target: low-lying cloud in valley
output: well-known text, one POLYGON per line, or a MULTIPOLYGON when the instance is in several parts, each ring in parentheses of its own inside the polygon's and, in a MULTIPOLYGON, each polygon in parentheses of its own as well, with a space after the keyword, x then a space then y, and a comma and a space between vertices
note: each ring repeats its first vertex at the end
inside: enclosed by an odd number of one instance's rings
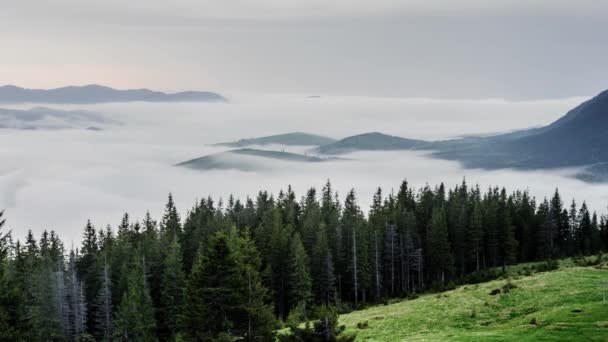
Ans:
MULTIPOLYGON (((290 183, 299 197, 311 186, 321 188, 329 178, 342 196, 354 186, 362 208, 369 206, 374 191, 380 185, 387 194, 405 178, 416 187, 444 182, 451 187, 465 179, 470 184, 506 186, 510 190, 526 188, 539 198, 551 195, 557 186, 565 199, 587 200, 593 209, 602 210, 608 202, 608 185, 589 184, 565 176, 573 170, 523 172, 508 170, 486 171, 460 168, 459 163, 428 158, 425 152, 398 151, 392 152, 359 152, 340 156, 348 159, 313 163, 300 163, 250 157, 263 166, 261 171, 216 170, 200 171, 174 167, 177 163, 229 149, 210 144, 253 137, 297 131, 309 132, 339 138, 355 134, 374 131, 416 139, 442 139, 464 135, 513 130, 550 123, 584 100, 580 98, 540 101, 510 102, 497 99, 479 100, 446 100, 356 97, 254 96, 234 96, 231 104, 207 103, 141 103, 76 106, 55 106, 62 110, 83 110, 100 114, 109 122, 122 122, 99 132, 84 130, 0 130, 0 208, 5 208, 9 227, 21 238, 29 228, 38 234, 44 229, 54 229, 68 241, 80 239, 82 227, 89 217, 96 226, 116 225, 125 211, 140 219, 147 210, 160 219, 168 192, 173 193, 183 216, 197 198, 211 196, 217 199, 233 194, 238 197, 255 196, 259 190, 268 190, 276 194, 290 183)), ((284 147, 287 152, 304 153, 307 147, 284 147)), ((283 149, 278 146, 261 146, 265 149, 283 149)))

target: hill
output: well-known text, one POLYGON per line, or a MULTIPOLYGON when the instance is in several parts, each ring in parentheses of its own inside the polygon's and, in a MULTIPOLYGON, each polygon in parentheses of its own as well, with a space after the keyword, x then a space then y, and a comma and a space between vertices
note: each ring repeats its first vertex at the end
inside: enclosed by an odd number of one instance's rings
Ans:
POLYGON ((198 170, 227 169, 235 169, 245 171, 253 171, 268 168, 268 166, 264 164, 264 160, 270 160, 290 162, 297 162, 310 163, 323 162, 331 160, 336 160, 336 158, 323 158, 279 151, 273 151, 245 148, 218 153, 190 160, 178 164, 175 166, 186 167, 198 170))
POLYGON ((408 139, 384 134, 377 132, 372 132, 348 137, 333 143, 321 146, 318 148, 318 152, 325 154, 339 154, 357 151, 371 151, 394 150, 405 150, 425 147, 428 143, 421 140, 408 139))
POLYGON ((144 89, 139 89, 119 90, 100 85, 70 86, 52 89, 28 89, 10 85, 0 87, 0 103, 38 103, 61 104, 85 104, 119 102, 132 102, 136 101, 153 102, 223 102, 227 100, 217 93, 209 92, 190 91, 174 93, 166 93, 144 89))
POLYGON ((319 146, 333 143, 337 140, 328 137, 312 134, 300 132, 289 133, 269 136, 239 140, 234 142, 230 142, 217 144, 218 146, 239 147, 243 147, 255 145, 267 145, 274 144, 292 146, 319 146))
POLYGON ((427 150, 434 152, 430 155, 436 158, 459 161, 466 167, 492 169, 508 168, 523 169, 544 169, 570 167, 582 168, 576 177, 587 182, 603 182, 608 181, 608 140, 608 89, 571 110, 558 120, 547 126, 489 136, 477 136, 441 141, 424 141, 391 136, 380 133, 368 133, 345 138, 337 142, 319 147, 319 153, 332 155, 358 151, 401 150, 427 150))
POLYGON ((61 110, 44 107, 34 107, 34 108, 22 110, 20 109, 0 108, 0 128, 31 130, 42 129, 46 130, 76 128, 84 128, 100 130, 101 128, 97 125, 102 125, 109 124, 114 122, 97 113, 79 110, 61 110))
MULTIPOLYGON (((608 91, 604 91, 595 97, 581 104, 550 125, 543 127, 490 137, 465 140, 433 143, 432 148, 439 150, 434 156, 441 158, 457 160, 464 162, 466 166, 488 168, 500 168, 509 167, 525 169, 588 166, 608 162, 608 152, 605 148, 608 143, 608 91)), ((597 174, 606 170, 603 166, 586 170, 585 174, 597 174)))
POLYGON ((376 341, 404 341, 417 340, 440 341, 471 341, 480 340, 503 341, 534 341, 543 340, 566 341, 582 340, 589 341, 605 341, 608 334, 608 303, 603 303, 600 280, 607 280, 608 276, 605 267, 601 269, 590 267, 564 267, 558 270, 505 280, 497 280, 482 284, 463 286, 445 293, 424 295, 419 298, 371 308, 340 316, 339 322, 347 327, 346 333, 357 333, 357 340, 376 341), (497 288, 501 293, 494 295, 489 294, 497 288))

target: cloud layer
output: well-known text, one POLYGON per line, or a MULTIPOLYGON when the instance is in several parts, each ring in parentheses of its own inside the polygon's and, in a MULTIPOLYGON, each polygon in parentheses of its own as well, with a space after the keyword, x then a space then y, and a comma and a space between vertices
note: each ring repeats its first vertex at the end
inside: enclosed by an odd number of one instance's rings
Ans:
MULTIPOLYGON (((0 135, 0 207, 7 209, 8 226, 21 238, 29 228, 39 233, 43 229, 55 229, 67 240, 79 241, 82 227, 90 217, 97 226, 116 225, 125 211, 140 219, 148 209, 156 217, 160 217, 168 193, 173 192, 182 214, 199 198, 209 196, 226 198, 231 193, 242 198, 263 189, 276 193, 291 184, 301 197, 309 186, 321 187, 330 178, 341 195, 353 187, 357 190, 362 207, 368 207, 376 187, 381 186, 388 192, 406 178, 416 187, 442 182, 451 187, 466 178, 470 184, 507 186, 510 190, 527 188, 538 197, 550 196, 557 186, 566 200, 587 200, 593 209, 602 210, 608 202, 608 186, 587 184, 564 176, 573 171, 538 172, 464 170, 457 163, 430 159, 417 152, 354 153, 346 156, 352 160, 307 164, 262 160, 265 172, 217 171, 202 172, 171 166, 179 162, 223 150, 206 144, 291 131, 308 131, 338 138, 362 132, 377 131, 413 138, 438 139, 467 134, 494 132, 546 124, 556 119, 584 99, 578 98, 551 101, 511 102, 500 100, 448 100, 351 97, 331 97, 311 98, 295 96, 236 96, 233 104, 113 104, 89 106, 62 106, 66 110, 83 109, 101 113, 108 119, 125 123, 100 132, 78 130, 56 131, 35 131, 3 130, 0 135)), ((305 148, 286 148, 288 152, 300 152, 305 148)))

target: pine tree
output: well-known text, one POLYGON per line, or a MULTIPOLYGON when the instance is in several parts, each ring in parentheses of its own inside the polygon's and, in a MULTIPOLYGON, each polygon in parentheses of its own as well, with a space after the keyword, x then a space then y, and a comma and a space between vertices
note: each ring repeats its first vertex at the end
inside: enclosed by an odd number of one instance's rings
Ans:
POLYGON ((431 273, 436 275, 438 280, 443 284, 445 283, 445 278, 451 274, 453 267, 453 257, 451 251, 450 243, 448 237, 447 225, 443 208, 438 208, 433 213, 429 228, 429 232, 428 245, 427 249, 429 252, 428 268, 431 273))
POLYGON ((185 276, 183 272, 182 254, 179 242, 175 238, 169 246, 163 265, 163 271, 161 279, 161 306, 159 314, 159 323, 161 326, 161 335, 170 340, 174 339, 178 331, 178 318, 182 308, 183 302, 183 288, 185 284, 185 276))
POLYGON ((330 305, 333 303, 336 293, 336 285, 335 272, 333 258, 327 239, 327 233, 322 229, 317 232, 315 247, 313 250, 311 265, 312 263, 311 272, 313 283, 313 292, 316 298, 316 302, 326 305, 330 305))
POLYGON ((383 262, 383 251, 384 229, 386 222, 386 218, 383 211, 382 202, 382 191, 379 187, 374 195, 374 196, 369 215, 369 233, 370 235, 368 239, 370 242, 370 262, 372 274, 373 291, 376 302, 382 296, 383 286, 382 266, 383 262))
POLYGON ((263 286, 260 273, 261 265, 261 258, 253 242, 250 237, 249 231, 246 231, 242 238, 237 238, 239 263, 240 273, 245 276, 244 283, 236 290, 242 293, 240 299, 243 304, 243 310, 235 316, 236 327, 235 331, 242 335, 245 341, 270 341, 274 340, 275 330, 275 321, 272 311, 272 306, 269 302, 269 297, 268 290, 263 286))
POLYGON ((180 319, 181 332, 184 338, 194 341, 206 341, 216 339, 220 337, 227 338, 245 337, 246 341, 272 337, 270 307, 264 303, 265 291, 261 285, 258 271, 259 259, 252 244, 248 238, 244 240, 229 236, 222 232, 218 232, 212 240, 206 253, 199 255, 186 285, 184 309, 180 319))
POLYGON ((480 205, 477 201, 474 205, 472 214, 470 218, 469 226, 467 232, 467 248, 469 252, 469 256, 470 260, 474 263, 476 272, 480 272, 480 259, 483 252, 483 236, 482 215, 480 205))
POLYGON ((127 289, 119 306, 114 323, 114 339, 118 341, 156 341, 155 333, 156 325, 154 318, 154 314, 145 271, 146 269, 145 260, 142 253, 138 248, 134 254, 130 264, 127 289))
POLYGON ((110 341, 113 335, 112 330, 112 308, 111 275, 109 268, 109 264, 107 256, 107 250, 104 250, 103 252, 100 276, 100 283, 99 292, 97 296, 97 309, 96 326, 99 337, 105 341, 110 341))
POLYGON ((168 194, 168 201, 165 208, 165 212, 160 225, 160 229, 161 237, 164 241, 164 245, 168 246, 174 238, 181 238, 181 227, 180 218, 176 208, 174 202, 172 194, 168 194))
POLYGON ((88 221, 84 231, 81 249, 81 256, 77 262, 77 271, 84 286, 84 292, 87 310, 87 315, 86 320, 87 324, 86 331, 91 334, 95 331, 95 323, 97 315, 96 306, 96 300, 99 290, 99 276, 97 266, 97 257, 98 247, 96 230, 95 229, 90 221, 88 221))
POLYGON ((299 305, 309 305, 312 296, 311 292, 312 288, 312 284, 310 276, 309 263, 309 259, 304 248, 299 233, 295 233, 291 241, 289 250, 290 252, 288 262, 288 275, 289 287, 287 293, 287 297, 289 301, 289 310, 299 305))

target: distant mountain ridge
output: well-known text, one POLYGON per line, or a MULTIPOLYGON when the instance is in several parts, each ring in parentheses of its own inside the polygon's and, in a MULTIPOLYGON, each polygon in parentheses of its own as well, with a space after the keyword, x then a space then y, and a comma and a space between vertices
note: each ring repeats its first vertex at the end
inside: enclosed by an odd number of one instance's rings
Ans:
POLYGON ((291 146, 318 146, 330 144, 336 142, 335 139, 324 136, 300 132, 293 132, 289 133, 253 138, 241 139, 237 141, 216 144, 217 146, 238 147, 245 147, 255 145, 269 145, 273 144, 291 146))
POLYGON ((321 146, 316 150, 319 152, 325 154, 340 154, 363 150, 365 151, 398 150, 405 150, 417 148, 421 148, 429 143, 421 140, 410 139, 393 136, 377 132, 371 132, 357 135, 345 138, 333 143, 321 146))
POLYGON ((263 169, 263 165, 247 157, 259 158, 260 160, 269 159, 290 162, 294 162, 315 163, 329 161, 339 159, 333 157, 323 158, 293 153, 278 151, 264 150, 248 148, 232 150, 209 155, 179 163, 176 166, 189 168, 197 170, 230 169, 235 169, 245 171, 251 171, 263 169))
MULTIPOLYGON (((436 158, 459 161, 466 167, 490 169, 512 168, 517 169, 544 169, 574 167, 582 169, 575 177, 590 182, 608 182, 608 89, 571 110, 558 120, 547 126, 487 136, 476 136, 440 141, 429 141, 410 139, 374 132, 355 135, 338 140, 302 133, 292 133, 252 139, 243 139, 236 142, 222 144, 223 146, 242 147, 250 145, 279 144, 319 145, 313 151, 327 156, 344 154, 359 151, 377 151, 420 150, 431 151, 431 156, 436 158), (324 139, 331 139, 328 143, 323 144, 324 139), (320 137, 319 141, 310 142, 320 137)), ((295 155, 283 152, 244 149, 225 152, 233 155, 253 155, 276 159, 289 159, 293 161, 313 161, 314 157, 295 155)), ((214 155, 200 158, 205 161, 214 155)))
POLYGON ((78 128, 96 131, 102 130, 102 127, 111 124, 118 124, 113 120, 111 120, 98 113, 80 110, 62 110, 44 107, 36 107, 29 109, 22 109, 0 108, 0 129, 39 130, 52 130, 78 128))
POLYGON ((335 143, 319 147, 318 151, 325 154, 338 154, 356 151, 392 150, 426 150, 433 151, 432 156, 438 158, 459 161, 466 167, 493 169, 507 168, 524 169, 542 169, 572 167, 581 167, 585 169, 575 176, 581 180, 599 182, 608 181, 608 89, 569 111, 562 117, 549 125, 542 127, 489 136, 471 137, 441 141, 426 141, 401 138, 378 133, 368 133, 345 138, 335 143))
POLYGON ((432 148, 438 150, 435 156, 442 158, 462 161, 466 166, 488 168, 500 168, 509 167, 526 169, 588 166, 608 162, 608 91, 604 91, 595 97, 579 105, 548 126, 512 133, 477 139, 470 139, 465 141, 441 142, 432 144, 432 148))
POLYGON ((38 103, 61 104, 86 104, 120 102, 133 102, 137 101, 150 102, 225 102, 226 100, 223 96, 212 92, 188 91, 173 93, 167 93, 145 89, 136 89, 120 90, 100 85, 93 84, 82 86, 69 86, 52 89, 31 89, 23 88, 12 85, 0 86, 0 103, 38 103))

